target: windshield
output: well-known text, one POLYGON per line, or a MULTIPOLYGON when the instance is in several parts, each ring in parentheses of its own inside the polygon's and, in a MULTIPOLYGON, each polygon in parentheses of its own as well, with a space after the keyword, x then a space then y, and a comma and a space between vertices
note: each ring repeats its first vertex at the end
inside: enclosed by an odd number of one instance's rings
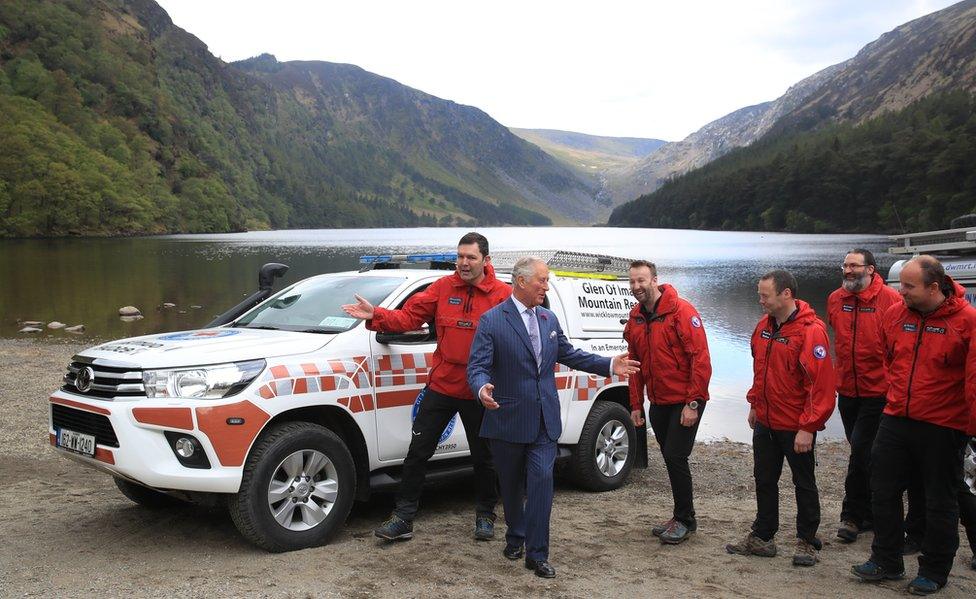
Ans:
POLYGON ((360 295, 374 305, 378 305, 405 280, 401 277, 338 276, 319 278, 300 282, 278 293, 239 319, 234 326, 248 328, 260 328, 319 333, 342 333, 353 327, 360 321, 347 315, 340 307, 344 304, 355 303, 355 294, 360 295))

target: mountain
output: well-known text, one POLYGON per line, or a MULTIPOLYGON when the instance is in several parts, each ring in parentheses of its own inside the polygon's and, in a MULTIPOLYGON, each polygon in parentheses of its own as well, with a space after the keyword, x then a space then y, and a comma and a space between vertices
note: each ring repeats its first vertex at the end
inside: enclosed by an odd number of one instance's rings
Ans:
POLYGON ((953 217, 976 210, 976 177, 972 172, 976 150, 976 0, 968 0, 900 26, 864 48, 853 58, 815 75, 820 80, 776 120, 764 126, 764 134, 749 146, 735 149, 703 167, 667 181, 659 190, 615 209, 610 224, 691 228, 874 232, 945 228, 953 217))
POLYGON ((612 201, 610 190, 617 184, 614 178, 623 170, 667 143, 663 140, 648 138, 614 137, 599 136, 556 130, 510 128, 514 134, 536 145, 577 173, 579 176, 592 179, 601 188, 597 195, 598 201, 608 207, 603 217, 608 216, 612 201))
POLYGON ((597 186, 515 135, 478 109, 437 98, 350 65, 310 62, 281 63, 266 55, 231 65, 215 58, 200 39, 175 26, 164 10, 151 0, 3 0, 0 11, 0 236, 111 235, 180 232, 215 232, 262 228, 580 223, 594 222, 607 208, 595 201, 597 186))

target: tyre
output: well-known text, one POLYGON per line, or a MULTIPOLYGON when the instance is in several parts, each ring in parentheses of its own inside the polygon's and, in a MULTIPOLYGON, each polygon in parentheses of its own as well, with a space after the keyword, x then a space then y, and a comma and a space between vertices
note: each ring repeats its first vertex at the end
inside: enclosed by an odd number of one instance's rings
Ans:
POLYGON ((573 452, 570 465, 573 478, 582 488, 593 491, 606 491, 618 488, 624 484, 633 466, 636 432, 629 413, 622 405, 609 401, 597 401, 591 410, 583 427, 578 444, 573 452))
POLYGON ((270 552, 290 551, 325 544, 341 529, 353 504, 356 488, 356 475, 353 459, 344 442, 333 432, 319 425, 305 422, 290 422, 272 426, 262 434, 252 449, 245 463, 240 491, 229 499, 228 506, 232 520, 243 536, 252 543, 270 552))
POLYGON ((185 505, 183 501, 167 494, 154 490, 118 477, 113 477, 116 485, 122 494, 131 501, 143 507, 151 509, 162 509, 185 505))
POLYGON ((976 494, 976 436, 967 443, 965 450, 964 465, 964 479, 971 493, 976 494))

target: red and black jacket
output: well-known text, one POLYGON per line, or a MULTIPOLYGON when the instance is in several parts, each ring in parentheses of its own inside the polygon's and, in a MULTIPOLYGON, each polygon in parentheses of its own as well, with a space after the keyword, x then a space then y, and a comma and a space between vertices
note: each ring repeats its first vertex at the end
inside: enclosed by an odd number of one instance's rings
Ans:
POLYGON ((435 391, 454 398, 474 399, 466 379, 466 372, 470 349, 480 317, 483 313, 506 300, 511 294, 511 287, 495 277, 493 268, 489 263, 485 268, 485 276, 479 284, 474 286, 466 284, 456 272, 437 280, 426 289, 410 297, 400 310, 391 310, 379 307, 375 308, 374 318, 365 323, 369 330, 387 332, 400 332, 418 329, 425 323, 434 320, 438 340, 429 374, 429 387, 435 391))
POLYGON ((708 386, 712 371, 707 341, 701 318, 694 306, 680 297, 672 285, 664 284, 659 287, 661 294, 653 314, 648 314, 640 303, 633 308, 623 333, 631 358, 641 363, 639 371, 629 377, 630 401, 632 411, 642 409, 645 389, 651 404, 668 405, 708 400, 708 386))
POLYGON ((882 336, 883 317, 889 307, 902 302, 899 292, 885 284, 881 276, 874 274, 867 288, 854 294, 840 287, 830 294, 827 301, 827 314, 829 323, 834 331, 835 368, 838 394, 850 397, 883 397, 888 390, 887 374, 884 363, 882 336))
POLYGON ((829 356, 829 343, 825 325, 807 303, 796 299, 797 308, 793 315, 778 327, 768 314, 762 318, 753 333, 751 343, 754 367, 754 383, 747 396, 758 422, 773 430, 815 432, 823 429, 835 406, 835 378, 833 366, 829 356))
POLYGON ((976 433, 976 352, 976 310, 965 300, 965 290, 947 276, 954 292, 935 311, 924 315, 902 303, 894 305, 886 312, 883 330, 884 358, 889 374, 889 387, 884 414, 909 418, 963 431, 971 435, 976 433))

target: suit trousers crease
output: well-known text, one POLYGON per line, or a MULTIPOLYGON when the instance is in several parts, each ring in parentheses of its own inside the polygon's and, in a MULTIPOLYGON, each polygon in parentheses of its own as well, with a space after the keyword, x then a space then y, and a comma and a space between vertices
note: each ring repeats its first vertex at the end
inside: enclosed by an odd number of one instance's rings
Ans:
POLYGON ((550 519, 553 497, 553 470, 556 454, 556 443, 549 438, 543 419, 540 418, 539 432, 534 442, 523 444, 494 439, 489 440, 498 473, 507 528, 506 541, 509 546, 519 547, 524 544, 526 557, 536 560, 549 560, 550 519))
POLYGON ((926 422, 883 414, 872 453, 871 487, 875 529, 871 560, 892 573, 904 570, 902 547, 904 542, 903 495, 913 479, 920 480, 924 490, 924 534, 922 539, 918 573, 942 585, 946 583, 959 542, 958 530, 959 518, 958 494, 962 484, 962 452, 967 439, 962 432, 926 422))
POLYGON ((436 450, 441 435, 455 414, 459 415, 464 427, 473 462, 476 503, 476 515, 495 518, 494 510, 498 497, 496 474, 487 442, 479 436, 484 409, 479 401, 455 398, 436 392, 428 387, 413 424, 410 445, 402 467, 401 481, 396 497, 394 514, 407 521, 412 521, 417 514, 428 462, 436 450))
POLYGON ((796 453, 794 449, 795 431, 775 431, 757 422, 753 432, 754 473, 757 499, 757 516, 752 526, 753 534, 764 540, 771 540, 779 529, 779 481, 782 471, 784 460, 789 464, 794 484, 797 508, 796 525, 796 536, 818 546, 816 535, 821 517, 819 497, 815 475, 815 449, 805 453, 796 453))
POLYGON ((664 460, 670 482, 673 499, 673 518, 692 529, 696 528, 696 517, 693 498, 693 485, 689 462, 689 457, 693 449, 697 432, 702 416, 705 404, 700 402, 698 410, 698 418, 692 427, 683 426, 680 421, 682 411, 686 404, 660 405, 650 405, 648 412, 648 419, 664 460))
POLYGON ((838 395, 838 406, 847 440, 850 446, 850 453, 844 487, 845 492, 840 515, 841 521, 851 521, 861 528, 872 521, 870 493, 870 466, 871 450, 886 401, 884 397, 852 397, 838 395))

